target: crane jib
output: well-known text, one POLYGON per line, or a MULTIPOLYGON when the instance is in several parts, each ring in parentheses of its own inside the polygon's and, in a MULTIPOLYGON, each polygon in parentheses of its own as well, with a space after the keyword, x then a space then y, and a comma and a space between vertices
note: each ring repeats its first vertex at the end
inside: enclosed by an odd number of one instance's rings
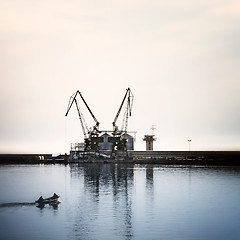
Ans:
POLYGON ((118 111, 116 115, 112 124, 113 124, 113 135, 117 135, 124 131, 125 132, 127 132, 128 118, 128 116, 131 116, 131 113, 133 101, 133 95, 130 89, 131 88, 128 88, 125 94, 118 111), (118 126, 117 128, 116 122, 119 116, 123 106, 126 99, 127 97, 127 103, 125 115, 123 121, 125 126, 124 126, 120 132, 119 131, 118 126))
POLYGON ((99 123, 94 115, 83 97, 79 91, 79 90, 73 94, 70 98, 67 111, 65 115, 66 116, 67 116, 74 102, 75 102, 79 118, 83 132, 84 136, 84 138, 88 138, 87 135, 88 133, 89 135, 89 137, 93 135, 98 135, 99 130, 98 132, 99 123), (94 129, 89 131, 89 128, 88 128, 83 115, 78 105, 77 99, 77 95, 79 94, 85 105, 90 113, 96 124, 92 129, 94 129))
POLYGON ((77 91, 79 94, 85 105, 89 111, 90 113, 97 125, 99 125, 99 123, 94 115, 86 102, 82 95, 79 91, 77 91))

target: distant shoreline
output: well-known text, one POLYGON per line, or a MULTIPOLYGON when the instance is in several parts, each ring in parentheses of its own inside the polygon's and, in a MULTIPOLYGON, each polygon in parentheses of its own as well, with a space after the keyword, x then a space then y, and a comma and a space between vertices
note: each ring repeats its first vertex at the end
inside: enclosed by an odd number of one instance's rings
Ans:
POLYGON ((172 165, 200 165, 211 166, 209 165, 218 166, 240 166, 240 151, 128 151, 128 158, 113 158, 105 159, 97 158, 79 159, 75 160, 73 159, 69 159, 69 155, 61 155, 54 157, 50 154, 0 154, 0 164, 60 164, 83 163, 117 163, 140 164, 149 164, 172 165))

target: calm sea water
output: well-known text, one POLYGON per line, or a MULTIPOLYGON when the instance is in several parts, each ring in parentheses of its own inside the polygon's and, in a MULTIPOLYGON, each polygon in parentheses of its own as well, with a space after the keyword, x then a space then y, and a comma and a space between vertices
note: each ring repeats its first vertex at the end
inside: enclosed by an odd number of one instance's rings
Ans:
POLYGON ((103 239, 140 240, 151 239, 192 240, 197 239, 201 240, 214 239, 240 239, 240 168, 186 167, 165 167, 154 165, 96 164, 85 164, 83 165, 8 165, 0 166, 0 238, 5 240, 12 239, 50 239, 55 240, 68 239, 97 240, 103 239), (51 196, 55 192, 60 195, 62 203, 55 207, 47 205, 43 208, 39 208, 33 203, 41 194, 45 197, 51 196))

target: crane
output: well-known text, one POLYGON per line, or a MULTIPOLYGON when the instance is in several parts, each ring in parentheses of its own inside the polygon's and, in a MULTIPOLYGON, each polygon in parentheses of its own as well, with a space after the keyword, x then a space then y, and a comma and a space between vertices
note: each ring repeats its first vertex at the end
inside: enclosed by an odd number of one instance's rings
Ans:
POLYGON ((99 148, 98 143, 103 141, 104 140, 100 137, 99 136, 100 131, 99 130, 99 123, 86 102, 79 90, 77 90, 70 98, 66 114, 64 115, 67 116, 73 104, 74 103, 75 103, 77 110, 80 122, 84 136, 85 147, 84 151, 91 151, 91 150, 95 151, 99 151, 99 148), (91 128, 88 127, 85 120, 83 115, 80 109, 79 105, 77 101, 77 96, 79 95, 87 108, 90 114, 95 122, 95 125, 91 128))
POLYGON ((125 94, 118 111, 116 115, 112 124, 113 124, 113 131, 112 133, 113 137, 109 137, 109 142, 112 142, 113 144, 113 151, 117 150, 121 150, 126 151, 127 149, 126 145, 127 141, 126 134, 127 136, 128 119, 131 115, 133 100, 133 95, 130 89, 131 88, 128 88, 125 94), (122 125, 121 130, 119 130, 119 128, 116 124, 117 121, 122 109, 125 102, 126 101, 125 111, 124 113, 122 125))

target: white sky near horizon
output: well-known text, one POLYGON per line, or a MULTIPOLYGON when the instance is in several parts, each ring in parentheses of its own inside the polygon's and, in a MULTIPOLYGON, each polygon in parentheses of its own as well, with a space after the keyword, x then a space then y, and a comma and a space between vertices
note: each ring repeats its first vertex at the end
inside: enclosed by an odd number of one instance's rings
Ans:
MULTIPOLYGON (((16 0, 8 1, 0 0, 0 153, 63 153, 69 150, 71 142, 83 142, 83 136, 76 110, 72 108, 67 118, 65 114, 70 96, 79 89, 100 123, 100 129, 112 129, 112 123, 127 88, 130 87, 134 95, 133 111, 129 123, 129 130, 137 132, 135 150, 145 150, 145 144, 142 139, 145 133, 151 133, 150 127, 154 124, 157 140, 154 144, 154 150, 188 150, 188 139, 192 139, 191 150, 240 150, 240 2, 233 0, 158 0, 123 1, 41 0, 16 0)), ((93 125, 92 119, 85 113, 88 125, 93 125)))

